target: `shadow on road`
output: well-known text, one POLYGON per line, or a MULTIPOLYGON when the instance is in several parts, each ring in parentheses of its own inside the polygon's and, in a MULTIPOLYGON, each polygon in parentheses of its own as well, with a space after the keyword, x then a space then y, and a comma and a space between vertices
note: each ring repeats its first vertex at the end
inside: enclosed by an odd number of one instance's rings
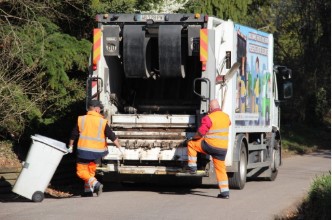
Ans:
POLYGON ((331 150, 318 150, 312 153, 306 155, 308 156, 312 156, 324 158, 331 159, 331 150))
POLYGON ((159 183, 139 183, 129 182, 117 183, 119 184, 107 182, 105 183, 104 184, 104 192, 120 191, 124 191, 129 192, 127 191, 153 192, 161 194, 170 195, 184 195, 189 194, 207 197, 213 197, 215 196, 210 196, 205 194, 205 192, 200 190, 200 189, 205 188, 212 188, 217 190, 216 195, 218 191, 218 187, 215 185, 211 185, 189 186, 177 185, 167 186, 159 183))

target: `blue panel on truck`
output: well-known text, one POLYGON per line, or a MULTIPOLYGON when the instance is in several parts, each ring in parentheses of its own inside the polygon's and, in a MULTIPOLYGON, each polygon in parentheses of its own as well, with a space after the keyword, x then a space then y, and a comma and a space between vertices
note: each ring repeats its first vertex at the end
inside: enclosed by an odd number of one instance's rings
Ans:
POLYGON ((235 120, 236 126, 270 126, 271 122, 270 118, 271 110, 270 101, 272 97, 272 68, 273 38, 267 33, 248 27, 236 24, 234 29, 237 33, 237 60, 241 65, 237 74, 236 90, 238 94, 236 95, 235 120))

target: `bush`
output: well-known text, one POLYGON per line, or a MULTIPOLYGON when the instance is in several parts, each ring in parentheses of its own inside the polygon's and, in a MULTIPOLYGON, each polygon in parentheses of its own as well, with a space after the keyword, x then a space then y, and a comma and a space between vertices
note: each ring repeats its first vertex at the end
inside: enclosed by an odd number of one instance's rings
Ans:
POLYGON ((299 154, 304 154, 312 152, 321 149, 330 149, 331 143, 331 127, 323 124, 319 126, 314 127, 311 125, 302 124, 298 123, 294 123, 293 125, 283 127, 281 132, 282 138, 282 149, 292 151, 299 154))
POLYGON ((308 196, 303 205, 302 204, 303 219, 314 220, 330 220, 331 218, 331 173, 329 173, 316 178, 311 186, 308 196))

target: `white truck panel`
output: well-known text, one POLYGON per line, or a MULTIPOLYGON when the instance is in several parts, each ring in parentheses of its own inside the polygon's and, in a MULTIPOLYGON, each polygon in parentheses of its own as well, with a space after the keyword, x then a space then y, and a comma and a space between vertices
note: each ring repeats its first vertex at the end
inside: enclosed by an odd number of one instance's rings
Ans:
POLYGON ((150 161, 157 160, 166 160, 164 161, 170 160, 187 161, 187 149, 188 148, 184 147, 175 148, 167 150, 162 150, 161 148, 157 147, 149 149, 142 148, 134 149, 125 149, 123 146, 120 151, 117 147, 111 145, 107 147, 109 152, 108 155, 104 157, 104 159, 109 160, 123 160, 121 159, 130 160, 152 160, 150 161))
POLYGON ((152 123, 171 124, 195 124, 196 120, 195 116, 193 115, 137 115, 139 114, 132 115, 128 115, 130 114, 124 115, 118 114, 112 116, 112 123, 114 124, 127 123, 145 123, 150 124, 148 123, 154 124, 152 123))

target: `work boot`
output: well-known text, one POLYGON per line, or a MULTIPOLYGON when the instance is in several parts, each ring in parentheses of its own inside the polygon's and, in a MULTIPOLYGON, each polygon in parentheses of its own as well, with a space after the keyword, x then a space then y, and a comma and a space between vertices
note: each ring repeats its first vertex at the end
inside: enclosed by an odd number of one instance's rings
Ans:
POLYGON ((192 167, 188 166, 187 165, 184 169, 184 172, 187 173, 192 174, 196 174, 197 172, 197 168, 192 167))
POLYGON ((94 188, 94 192, 98 195, 96 196, 100 196, 103 190, 103 185, 99 182, 97 182, 94 188))
POLYGON ((225 199, 229 199, 229 193, 223 193, 225 194, 219 193, 221 194, 218 194, 217 198, 225 199))

